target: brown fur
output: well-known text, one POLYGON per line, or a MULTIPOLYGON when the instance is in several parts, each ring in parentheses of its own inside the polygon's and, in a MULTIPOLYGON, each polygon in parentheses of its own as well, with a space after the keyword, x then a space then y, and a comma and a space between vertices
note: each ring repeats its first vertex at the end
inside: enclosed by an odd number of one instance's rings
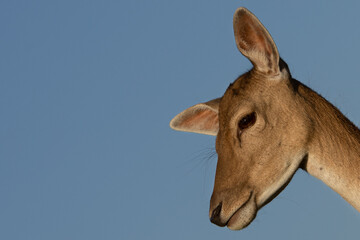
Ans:
POLYGON ((258 210, 273 199, 288 184, 298 168, 302 168, 321 180, 337 192, 360 212, 360 131, 340 111, 319 95, 304 85, 292 78, 285 62, 280 59, 276 46, 268 32, 255 16, 243 7, 236 11, 234 18, 234 27, 235 39, 240 52, 252 62, 254 67, 251 71, 240 76, 234 83, 230 85, 222 97, 209 102, 196 105, 186 110, 174 118, 169 125, 176 130, 186 131, 216 135, 216 149, 218 157, 214 188, 210 203, 210 220, 220 226, 226 225, 231 229, 237 230, 246 227, 255 217, 258 210), (238 124, 241 119, 252 113, 256 113, 256 120, 254 124, 239 132, 238 124))

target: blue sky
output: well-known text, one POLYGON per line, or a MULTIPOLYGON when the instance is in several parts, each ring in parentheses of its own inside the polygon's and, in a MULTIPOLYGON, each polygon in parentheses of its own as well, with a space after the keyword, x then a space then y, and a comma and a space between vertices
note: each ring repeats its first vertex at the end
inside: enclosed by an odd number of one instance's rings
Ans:
POLYGON ((356 124, 360 123, 359 95, 360 41, 360 2, 356 0, 341 1, 309 0, 238 1, 192 0, 174 1, 164 0, 144 1, 14 1, 2 0, 0 4, 0 105, 1 113, 0 142, 0 239, 11 239, 236 239, 356 239, 360 234, 360 214, 323 183, 300 170, 286 189, 272 202, 260 211, 255 221, 246 230, 235 232, 211 224, 208 219, 208 210, 217 157, 209 158, 214 150, 214 137, 172 131, 167 125, 172 117, 187 107, 222 95, 228 85, 240 74, 250 69, 250 63, 237 50, 233 39, 232 16, 237 7, 244 6, 254 12, 272 34, 281 55, 288 63, 293 76, 320 93, 338 107, 356 124))

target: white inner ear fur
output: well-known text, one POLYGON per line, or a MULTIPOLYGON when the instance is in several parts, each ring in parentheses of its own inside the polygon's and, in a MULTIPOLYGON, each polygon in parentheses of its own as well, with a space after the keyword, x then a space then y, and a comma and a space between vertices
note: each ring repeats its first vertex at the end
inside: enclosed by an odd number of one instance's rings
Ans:
MULTIPOLYGON (((264 53, 255 49, 252 49, 249 51, 242 49, 242 54, 245 56, 250 56, 246 58, 248 58, 251 62, 251 59, 256 59, 256 64, 254 64, 255 69, 260 72, 264 73, 268 71, 269 70, 268 65, 268 61, 264 53)), ((290 76, 289 72, 284 68, 280 71, 279 63, 279 59, 277 64, 275 72, 271 74, 266 74, 267 79, 272 80, 277 80, 288 79, 290 76)))
POLYGON ((250 60, 254 61, 254 66, 258 71, 266 73, 270 70, 272 71, 271 75, 279 75, 280 73, 279 68, 279 64, 273 63, 277 65, 275 65, 274 69, 269 69, 268 64, 269 66, 269 61, 276 60, 278 61, 278 57, 274 56, 274 55, 270 57, 275 58, 275 59, 267 59, 265 55, 262 51, 260 51, 255 48, 254 48, 249 51, 243 50, 246 55, 248 55, 250 60))

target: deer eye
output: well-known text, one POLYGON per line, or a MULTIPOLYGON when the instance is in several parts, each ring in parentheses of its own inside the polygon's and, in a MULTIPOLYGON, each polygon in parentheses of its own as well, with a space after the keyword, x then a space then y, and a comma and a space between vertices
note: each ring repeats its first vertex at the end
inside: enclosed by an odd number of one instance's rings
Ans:
POLYGON ((249 114, 242 118, 238 123, 238 127, 240 132, 245 129, 248 128, 254 124, 256 120, 256 116, 255 112, 253 112, 249 114))

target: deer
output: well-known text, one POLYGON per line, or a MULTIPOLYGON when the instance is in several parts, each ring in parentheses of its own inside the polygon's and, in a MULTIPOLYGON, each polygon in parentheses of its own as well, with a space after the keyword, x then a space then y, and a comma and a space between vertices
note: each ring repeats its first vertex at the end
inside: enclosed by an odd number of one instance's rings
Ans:
POLYGON ((223 96, 204 103, 200 103, 185 110, 171 120, 170 127, 175 130, 216 136, 215 148, 218 156, 213 191, 210 201, 209 217, 211 222, 222 227, 226 226, 231 230, 239 230, 248 226, 255 218, 258 211, 272 200, 287 186, 299 168, 323 182, 337 193, 358 211, 360 211, 360 130, 333 105, 317 93, 299 81, 293 78, 286 62, 281 58, 271 35, 255 15, 242 6, 236 10, 233 19, 234 35, 237 48, 253 65, 252 69, 238 77, 226 90, 223 96))

